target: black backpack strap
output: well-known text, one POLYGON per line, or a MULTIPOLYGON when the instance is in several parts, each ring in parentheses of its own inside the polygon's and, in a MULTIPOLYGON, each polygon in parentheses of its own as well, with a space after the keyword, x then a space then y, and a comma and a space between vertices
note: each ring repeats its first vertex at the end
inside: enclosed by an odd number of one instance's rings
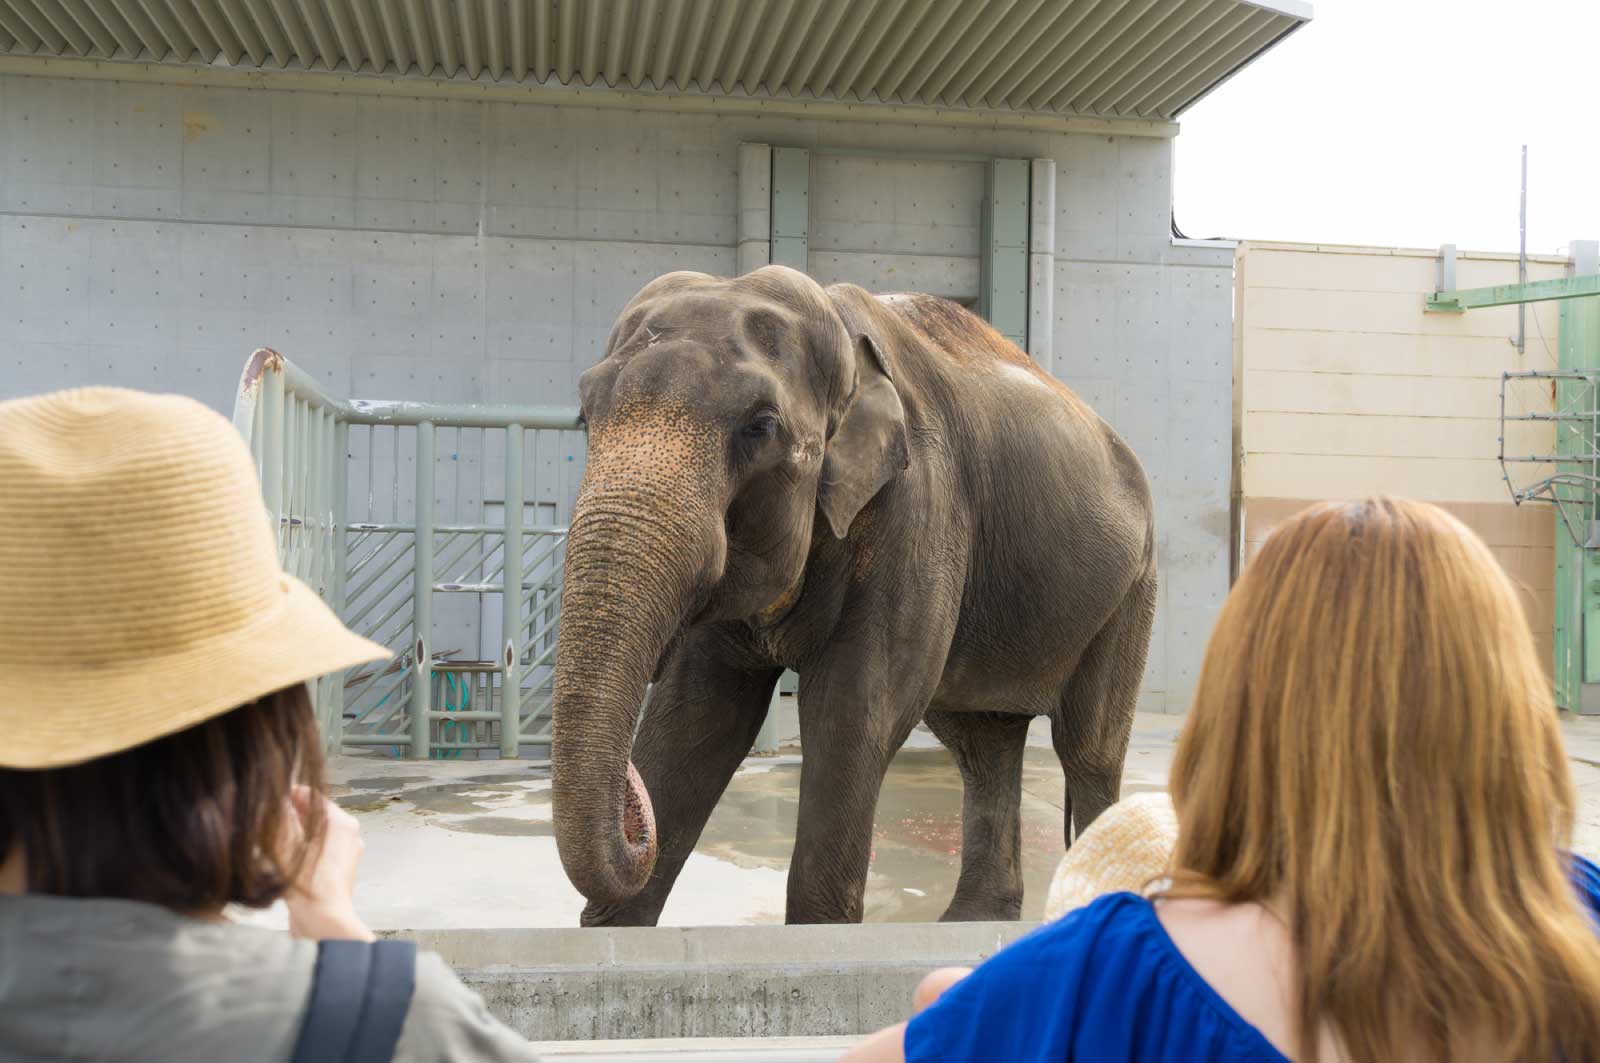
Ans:
POLYGON ((311 993, 291 1063, 391 1063, 414 989, 416 950, 412 942, 388 940, 371 943, 339 940, 320 941, 311 993))

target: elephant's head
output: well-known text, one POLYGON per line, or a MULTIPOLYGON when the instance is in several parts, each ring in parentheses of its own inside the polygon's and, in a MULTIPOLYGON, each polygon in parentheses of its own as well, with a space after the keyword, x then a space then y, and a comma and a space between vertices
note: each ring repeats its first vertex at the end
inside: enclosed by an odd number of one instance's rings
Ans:
POLYGON ((629 758, 644 689, 660 666, 673 635, 687 624, 747 618, 777 619, 798 596, 814 530, 843 539, 858 511, 908 463, 905 413, 884 348, 868 319, 866 293, 853 289, 826 291, 802 273, 774 265, 730 281, 690 272, 669 273, 648 285, 622 310, 602 360, 580 378, 580 398, 589 433, 588 463, 569 531, 556 669, 553 752, 555 828, 561 857, 570 880, 592 902, 615 903, 641 890, 654 864, 656 840, 648 795, 629 758))

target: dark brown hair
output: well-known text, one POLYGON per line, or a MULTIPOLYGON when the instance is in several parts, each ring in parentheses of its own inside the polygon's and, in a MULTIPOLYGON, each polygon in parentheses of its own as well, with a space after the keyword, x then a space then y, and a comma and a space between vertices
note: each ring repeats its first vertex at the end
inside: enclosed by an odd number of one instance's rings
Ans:
POLYGON ((317 728, 305 685, 296 684, 187 729, 128 750, 73 766, 41 770, 0 769, 0 858, 21 847, 28 892, 67 897, 124 899, 153 903, 184 913, 213 912, 230 902, 262 908, 283 896, 323 831, 320 803, 314 802, 302 844, 290 846, 290 795, 297 782, 322 792, 322 761, 317 728))

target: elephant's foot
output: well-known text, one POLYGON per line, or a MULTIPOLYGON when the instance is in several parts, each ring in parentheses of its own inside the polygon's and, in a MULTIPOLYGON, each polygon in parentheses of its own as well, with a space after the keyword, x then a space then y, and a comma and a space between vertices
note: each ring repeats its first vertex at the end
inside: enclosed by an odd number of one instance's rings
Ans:
POLYGON ((594 902, 587 903, 580 917, 580 927, 621 926, 653 926, 657 924, 660 912, 660 905, 640 904, 636 898, 622 903, 601 905, 594 902))
POLYGON ((1022 904, 1022 895, 1020 891, 993 891, 958 892, 948 908, 940 918, 940 922, 973 921, 1014 921, 1020 919, 1022 904))

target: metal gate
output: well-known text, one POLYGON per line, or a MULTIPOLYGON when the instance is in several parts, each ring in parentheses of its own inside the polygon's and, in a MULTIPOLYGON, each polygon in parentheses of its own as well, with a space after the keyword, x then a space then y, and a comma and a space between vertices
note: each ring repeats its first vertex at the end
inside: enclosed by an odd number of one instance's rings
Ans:
POLYGON ((325 749, 376 745, 410 757, 517 756, 523 747, 549 747, 554 658, 566 527, 587 450, 576 407, 438 404, 337 399, 324 394, 307 374, 274 351, 258 348, 245 364, 234 409, 233 423, 251 446, 284 568, 313 588, 353 630, 395 651, 394 661, 320 679, 312 689, 325 749))

